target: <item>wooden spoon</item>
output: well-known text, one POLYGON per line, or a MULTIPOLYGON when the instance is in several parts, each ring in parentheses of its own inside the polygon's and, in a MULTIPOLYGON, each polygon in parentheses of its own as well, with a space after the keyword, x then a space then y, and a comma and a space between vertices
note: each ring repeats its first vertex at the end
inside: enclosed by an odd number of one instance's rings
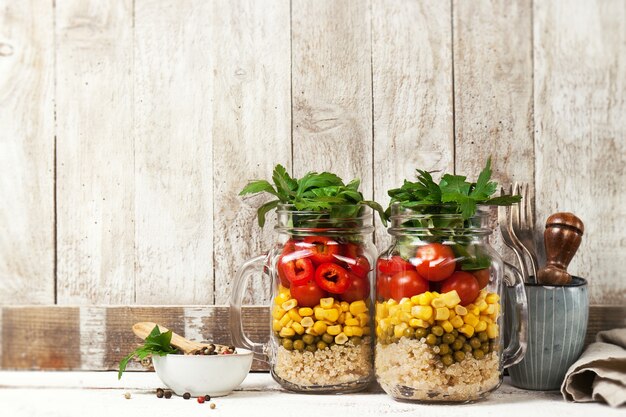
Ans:
MULTIPOLYGON (((211 349, 212 347, 217 354, 228 349, 228 346, 212 343, 214 344, 207 344, 191 341, 173 332, 172 333, 172 338, 170 344, 181 350, 184 354, 193 355, 207 348, 211 349)), ((139 322, 134 324, 132 328, 135 335, 144 340, 147 338, 157 324, 152 322, 139 322)), ((158 325, 161 332, 166 332, 169 330, 162 325, 158 325)))

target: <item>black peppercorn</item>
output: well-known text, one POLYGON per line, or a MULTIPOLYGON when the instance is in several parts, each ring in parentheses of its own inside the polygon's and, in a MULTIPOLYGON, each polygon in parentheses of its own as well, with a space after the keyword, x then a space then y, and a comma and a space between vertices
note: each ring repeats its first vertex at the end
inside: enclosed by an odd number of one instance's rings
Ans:
POLYGON ((170 391, 166 391, 164 392, 164 396, 166 399, 170 399, 172 396, 172 392, 170 391))
POLYGON ((190 399, 191 397, 190 393, 186 392, 183 394, 183 398, 186 400, 190 399))
POLYGON ((164 390, 162 388, 158 388, 156 391, 156 396, 159 398, 163 398, 164 394, 164 390))
POLYGON ((206 395, 204 396, 205 400, 206 401, 210 401, 211 399, 210 395, 206 395))

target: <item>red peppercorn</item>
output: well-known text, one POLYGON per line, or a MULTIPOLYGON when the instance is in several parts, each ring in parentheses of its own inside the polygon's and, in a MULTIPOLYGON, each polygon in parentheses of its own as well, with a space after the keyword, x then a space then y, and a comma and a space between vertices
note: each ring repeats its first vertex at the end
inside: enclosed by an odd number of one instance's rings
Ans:
POLYGON ((202 396, 201 396, 197 398, 198 403, 202 404, 203 403, 205 402, 205 398, 202 396))

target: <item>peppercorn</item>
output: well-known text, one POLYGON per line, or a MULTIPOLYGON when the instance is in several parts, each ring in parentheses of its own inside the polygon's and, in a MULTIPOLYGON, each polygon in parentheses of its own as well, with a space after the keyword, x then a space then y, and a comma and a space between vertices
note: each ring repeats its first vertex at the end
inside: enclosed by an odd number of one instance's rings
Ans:
POLYGON ((131 398, 131 394, 128 392, 127 391, 124 395, 125 399, 129 399, 131 398))
POLYGON ((201 396, 197 398, 197 402, 201 404, 205 402, 205 398, 202 396, 201 396))
POLYGON ((207 395, 204 396, 205 401, 209 401, 211 400, 211 396, 207 394, 207 395))
POLYGON ((164 390, 162 388, 158 388, 156 391, 156 394, 157 398, 163 398, 164 394, 164 390))
POLYGON ((164 396, 166 399, 170 399, 172 396, 172 392, 170 391, 166 391, 164 392, 164 396))
POLYGON ((215 409, 216 408, 216 404, 215 403, 211 403, 210 406, 211 409, 215 409))
POLYGON ((190 393, 186 392, 183 394, 183 398, 186 400, 190 399, 191 396, 190 393))

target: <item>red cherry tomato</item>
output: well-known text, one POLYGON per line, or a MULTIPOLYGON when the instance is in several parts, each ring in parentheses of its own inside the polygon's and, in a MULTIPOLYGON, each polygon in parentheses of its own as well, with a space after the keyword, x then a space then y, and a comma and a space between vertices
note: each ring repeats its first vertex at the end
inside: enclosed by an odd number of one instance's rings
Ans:
POLYGON ((320 299, 326 297, 327 293, 318 286, 314 280, 312 280, 302 285, 293 285, 290 289, 291 296, 298 301, 298 305, 302 307, 313 307, 319 304, 320 299))
POLYGON ((371 268, 368 259, 363 256, 359 256, 354 259, 346 260, 346 263, 348 263, 348 269, 355 274, 360 277, 366 277, 371 268))
POLYGON ((358 276, 352 273, 349 273, 350 282, 350 286, 348 288, 340 297, 343 301, 352 302, 365 299, 369 296, 370 286, 369 282, 367 278, 358 276))
POLYGON ((467 305, 473 302, 478 296, 480 289, 477 279, 470 273, 462 271, 456 271, 448 278, 442 282, 441 288, 441 292, 444 293, 456 290, 461 300, 461 305, 467 305))
POLYGON ((377 267, 379 271, 383 274, 388 275, 392 275, 399 272, 403 271, 412 270, 414 269, 412 265, 401 257, 396 255, 391 257, 390 259, 386 259, 382 258, 378 260, 377 267))
POLYGON ((345 292, 350 285, 351 281, 346 270, 340 266, 334 263, 323 263, 316 268, 315 275, 315 280, 319 287, 330 293, 337 294, 341 294, 345 292))
POLYGON ((390 284, 390 296, 395 300, 399 300, 405 297, 411 297, 422 293, 428 291, 429 287, 428 281, 423 278, 415 271, 402 271, 392 276, 390 284))
POLYGON ((489 282, 490 278, 490 272, 488 268, 483 269, 474 271, 471 272, 477 280, 479 285, 480 290, 481 289, 485 287, 486 287, 489 282))
POLYGON ((357 243, 351 243, 351 242, 343 245, 343 251, 345 256, 349 258, 356 259, 358 256, 363 254, 363 245, 355 244, 357 243))
POLYGON ((377 299, 387 299, 391 298, 391 290, 390 286, 391 282, 391 276, 379 274, 377 277, 376 283, 377 299))
POLYGON ((341 255, 340 251, 341 247, 339 243, 328 237, 322 236, 307 236, 299 246, 305 248, 311 252, 310 258, 316 266, 325 263, 335 262, 335 255, 341 255))
POLYGON ((284 274, 291 285, 301 285, 313 279, 315 270, 311 261, 307 258, 299 258, 299 259, 283 262, 280 266, 284 274))
POLYGON ((430 281, 440 281, 445 279, 451 275, 455 270, 456 264, 454 254, 451 248, 439 243, 431 243, 418 248, 416 255, 417 264, 415 268, 421 276, 430 281))

